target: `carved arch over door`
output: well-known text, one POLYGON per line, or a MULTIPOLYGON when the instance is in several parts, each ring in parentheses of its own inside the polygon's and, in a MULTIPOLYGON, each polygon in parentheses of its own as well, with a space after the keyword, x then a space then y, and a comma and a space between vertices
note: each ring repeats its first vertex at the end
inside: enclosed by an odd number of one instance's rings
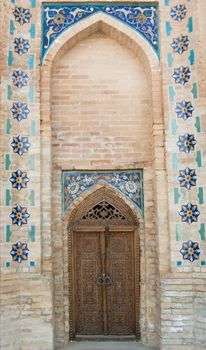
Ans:
POLYGON ((132 335, 140 339, 139 319, 140 299, 139 286, 140 278, 138 221, 132 210, 115 192, 106 187, 102 187, 84 199, 80 205, 74 209, 71 214, 68 227, 69 241, 69 295, 70 299, 69 320, 69 328, 70 340, 79 335, 132 335))

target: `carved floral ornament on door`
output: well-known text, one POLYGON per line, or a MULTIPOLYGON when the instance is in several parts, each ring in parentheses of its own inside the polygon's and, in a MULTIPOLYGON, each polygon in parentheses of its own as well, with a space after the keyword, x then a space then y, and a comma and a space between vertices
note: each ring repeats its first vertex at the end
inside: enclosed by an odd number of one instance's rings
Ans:
POLYGON ((147 4, 125 4, 89 4, 82 3, 78 4, 44 4, 42 10, 42 39, 41 60, 41 64, 49 49, 58 37, 67 30, 75 25, 77 22, 101 12, 118 20, 131 28, 143 37, 150 45, 159 58, 158 18, 158 5, 154 4, 151 5, 147 4))

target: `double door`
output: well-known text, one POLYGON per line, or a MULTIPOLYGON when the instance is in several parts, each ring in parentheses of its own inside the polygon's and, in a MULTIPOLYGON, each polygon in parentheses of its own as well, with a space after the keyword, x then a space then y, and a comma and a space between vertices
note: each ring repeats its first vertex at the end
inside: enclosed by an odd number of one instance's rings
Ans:
POLYGON ((133 246, 133 232, 129 232, 125 231, 101 232, 96 231, 94 232, 75 232, 75 255, 74 268, 75 288, 74 292, 75 296, 75 335, 135 335, 134 279, 133 246))

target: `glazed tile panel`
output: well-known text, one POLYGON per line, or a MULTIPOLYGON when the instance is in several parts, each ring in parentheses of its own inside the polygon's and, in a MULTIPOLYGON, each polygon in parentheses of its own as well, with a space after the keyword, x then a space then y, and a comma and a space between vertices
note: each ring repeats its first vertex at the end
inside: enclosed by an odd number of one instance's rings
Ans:
POLYGON ((87 4, 83 4, 47 4, 43 5, 42 16, 43 16, 42 21, 43 25, 42 30, 42 48, 41 59, 42 61, 54 41, 64 32, 81 20, 100 12, 113 17, 118 20, 124 23, 143 36, 149 43, 158 56, 159 51, 158 28, 158 9, 157 5, 148 5, 138 4, 138 6, 134 4, 127 5, 127 4, 87 4))
POLYGON ((63 206, 64 212, 70 207, 72 203, 78 199, 81 195, 99 183, 107 184, 111 187, 116 189, 132 202, 136 206, 140 209, 142 215, 144 210, 143 195, 143 174, 142 170, 125 170, 123 171, 116 171, 82 172, 64 171, 62 175, 63 197, 63 206))

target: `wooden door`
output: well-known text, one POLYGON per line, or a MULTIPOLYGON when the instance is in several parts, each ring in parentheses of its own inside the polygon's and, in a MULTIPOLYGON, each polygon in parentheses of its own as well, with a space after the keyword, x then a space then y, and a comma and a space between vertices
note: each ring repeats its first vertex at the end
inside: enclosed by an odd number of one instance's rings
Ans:
POLYGON ((134 275, 133 252, 133 232, 112 232, 108 234, 93 232, 76 232, 75 280, 76 280, 75 286, 76 322, 76 334, 87 335, 96 335, 100 334, 109 335, 135 335, 135 329, 134 294, 134 275), (102 276, 99 281, 98 276, 102 276))

